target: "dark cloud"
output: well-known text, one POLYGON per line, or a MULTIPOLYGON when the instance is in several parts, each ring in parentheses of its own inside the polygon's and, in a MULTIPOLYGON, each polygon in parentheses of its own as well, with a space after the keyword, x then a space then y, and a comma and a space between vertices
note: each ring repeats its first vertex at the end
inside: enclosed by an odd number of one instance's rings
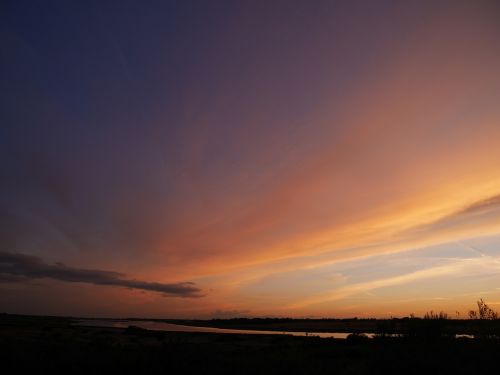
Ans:
POLYGON ((445 217, 438 220, 430 225, 437 229, 450 227, 462 224, 471 220, 478 222, 482 217, 486 217, 488 214, 495 213, 495 215, 500 206, 500 195, 475 202, 445 217))
POLYGON ((0 252, 0 282, 4 281, 19 281, 29 279, 48 278, 61 281, 70 282, 80 282, 98 285, 103 285, 120 286, 128 288, 159 292, 166 296, 189 297, 202 297, 201 291, 193 282, 183 282, 168 284, 129 279, 124 274, 111 271, 77 268, 67 266, 61 263, 48 264, 38 257, 30 255, 16 253, 0 252))
POLYGON ((212 318, 226 319, 230 318, 241 317, 249 316, 250 310, 222 310, 218 309, 211 313, 209 317, 212 318))
POLYGON ((496 209, 500 207, 500 195, 492 197, 476 202, 468 206, 452 215, 453 216, 459 216, 471 214, 482 213, 488 211, 492 209, 496 209))
POLYGON ((475 202, 435 221, 415 227, 402 233, 405 235, 413 235, 416 233, 424 233, 441 231, 469 225, 478 225, 478 224, 488 220, 491 215, 499 216, 500 202, 500 194, 486 199, 475 202))

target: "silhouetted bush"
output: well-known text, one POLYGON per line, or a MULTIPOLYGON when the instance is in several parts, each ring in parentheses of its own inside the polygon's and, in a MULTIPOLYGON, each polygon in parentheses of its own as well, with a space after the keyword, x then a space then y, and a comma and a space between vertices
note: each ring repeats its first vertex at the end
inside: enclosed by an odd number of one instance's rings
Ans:
POLYGON ((451 336, 455 334, 450 333, 448 314, 442 312, 436 313, 432 311, 426 312, 423 318, 419 318, 411 314, 409 318, 405 318, 401 319, 400 333, 405 337, 411 338, 430 339, 437 339, 451 336))
POLYGON ((125 334, 134 335, 143 335, 148 333, 148 330, 145 329, 137 326, 129 325, 125 330, 125 334))
POLYGON ((478 311, 472 310, 469 311, 469 318, 474 321, 474 338, 500 338, 500 322, 498 319, 498 313, 492 309, 486 304, 482 298, 477 301, 478 311))
POLYGON ((353 334, 349 334, 346 338, 347 342, 355 344, 366 342, 366 340, 369 340, 369 338, 366 334, 362 333, 351 333, 353 334))
POLYGON ((478 311, 470 310, 469 313, 469 317, 470 319, 474 319, 493 320, 498 319, 498 313, 490 308, 483 300, 482 298, 477 301, 478 309, 478 311))

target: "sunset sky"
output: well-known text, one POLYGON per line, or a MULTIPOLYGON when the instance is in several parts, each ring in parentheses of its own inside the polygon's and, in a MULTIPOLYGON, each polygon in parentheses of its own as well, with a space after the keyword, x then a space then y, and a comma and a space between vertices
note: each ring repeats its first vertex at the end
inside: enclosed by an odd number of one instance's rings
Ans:
POLYGON ((500 311, 500 3, 491 1, 60 1, 2 1, 0 10, 0 312, 109 317, 165 317, 200 318, 250 316, 333 317, 390 317, 444 310, 464 317, 480 297, 500 311))

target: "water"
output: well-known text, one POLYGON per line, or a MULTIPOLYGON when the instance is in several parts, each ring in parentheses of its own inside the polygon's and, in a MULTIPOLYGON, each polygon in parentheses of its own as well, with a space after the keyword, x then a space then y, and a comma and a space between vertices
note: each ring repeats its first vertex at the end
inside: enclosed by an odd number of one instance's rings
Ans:
MULTIPOLYGON (((255 334, 278 335, 282 334, 294 336, 309 336, 325 338, 335 338, 344 339, 350 334, 343 332, 302 332, 280 331, 256 330, 231 329, 207 327, 190 326, 184 325, 161 322, 141 320, 92 320, 80 320, 77 324, 87 326, 125 328, 130 326, 134 326, 150 330, 178 332, 224 333, 227 334, 255 334)), ((367 334, 368 337, 372 337, 374 334, 367 334)))

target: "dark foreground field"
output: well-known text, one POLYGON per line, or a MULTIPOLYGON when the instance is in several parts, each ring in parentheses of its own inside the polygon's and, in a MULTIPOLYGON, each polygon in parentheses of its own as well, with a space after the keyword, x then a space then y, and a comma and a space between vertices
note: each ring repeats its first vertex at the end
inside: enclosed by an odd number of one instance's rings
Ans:
POLYGON ((7 374, 25 373, 32 374, 99 374, 103 373, 138 374, 375 374, 465 374, 494 373, 497 367, 500 350, 500 341, 487 339, 416 338, 383 338, 367 339, 355 336, 346 340, 309 337, 294 337, 282 335, 238 335, 194 333, 155 332, 132 328, 122 329, 74 326, 70 319, 56 318, 26 317, 3 315, 0 319, 0 354, 2 373, 7 374))

